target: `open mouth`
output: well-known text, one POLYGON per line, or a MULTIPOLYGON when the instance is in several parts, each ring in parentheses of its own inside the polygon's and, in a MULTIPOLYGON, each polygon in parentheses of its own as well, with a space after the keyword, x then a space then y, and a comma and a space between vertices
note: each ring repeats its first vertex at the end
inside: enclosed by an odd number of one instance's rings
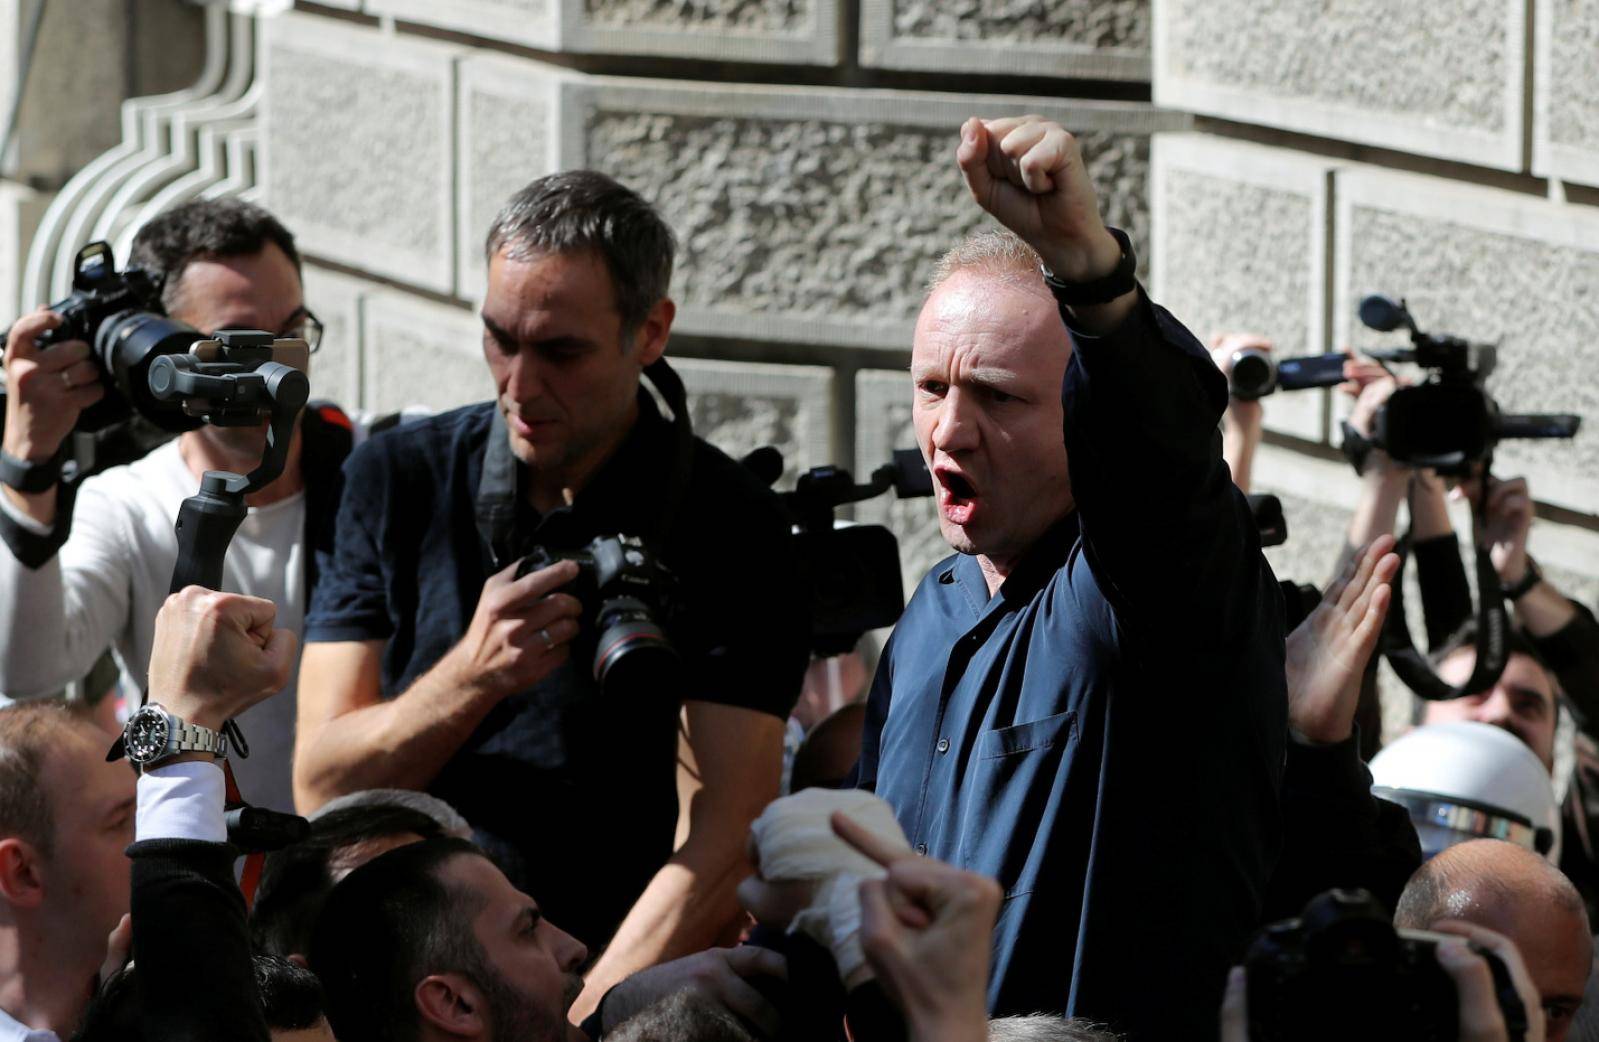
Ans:
POLYGON ((967 477, 953 470, 938 469, 935 475, 941 487, 940 509, 945 519, 955 524, 964 526, 970 522, 979 501, 979 492, 967 477))

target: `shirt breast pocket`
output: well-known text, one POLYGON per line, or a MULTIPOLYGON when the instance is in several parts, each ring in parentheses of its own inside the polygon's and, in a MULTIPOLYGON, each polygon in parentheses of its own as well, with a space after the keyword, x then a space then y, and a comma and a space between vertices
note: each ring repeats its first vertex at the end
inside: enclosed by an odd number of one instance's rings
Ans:
POLYGON ((1064 810, 1065 780, 1078 737, 1076 713, 1068 711, 1041 719, 985 731, 979 734, 963 803, 959 861, 962 867, 996 878, 1008 897, 1034 890, 1043 841, 1064 810))

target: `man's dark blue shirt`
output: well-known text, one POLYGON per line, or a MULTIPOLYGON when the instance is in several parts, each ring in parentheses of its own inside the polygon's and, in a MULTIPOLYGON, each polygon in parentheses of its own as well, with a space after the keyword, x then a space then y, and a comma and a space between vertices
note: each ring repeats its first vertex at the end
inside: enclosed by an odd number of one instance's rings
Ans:
MULTIPOLYGON (((512 881, 535 898, 549 918, 595 950, 606 942, 648 882, 672 852, 677 821, 676 760, 680 701, 686 699, 744 707, 786 719, 797 697, 807 660, 809 598, 799 583, 787 519, 772 494, 738 463, 696 438, 690 479, 679 498, 672 495, 677 468, 674 430, 641 391, 639 419, 621 446, 568 507, 541 518, 522 502, 516 520, 517 553, 526 553, 556 526, 563 533, 555 550, 575 549, 598 535, 652 536, 669 499, 681 500, 656 550, 678 579, 681 608, 665 626, 685 665, 681 691, 656 684, 636 698, 601 696, 590 674, 591 635, 579 639, 568 662, 532 689, 497 704, 428 788, 460 810, 512 881)), ((394 428, 361 445, 347 462, 335 549, 325 561, 306 626, 306 641, 383 641, 380 690, 386 699, 403 693, 465 634, 492 564, 475 516, 488 439, 505 436, 488 402, 394 428)))
POLYGON ((1029 550, 992 598, 976 557, 955 555, 925 577, 888 643, 871 695, 858 779, 890 802, 916 850, 995 877, 1004 889, 988 1000, 995 1015, 1048 1011, 1103 1020, 1138 1039, 1188 1040, 1214 1037, 1223 978, 1258 925, 1263 894, 1281 835, 1277 792, 1287 735, 1281 600, 1249 510, 1221 458, 1217 424, 1227 399, 1223 378, 1186 329, 1144 298, 1121 328, 1104 338, 1076 334, 1062 392, 1074 509, 1029 550))

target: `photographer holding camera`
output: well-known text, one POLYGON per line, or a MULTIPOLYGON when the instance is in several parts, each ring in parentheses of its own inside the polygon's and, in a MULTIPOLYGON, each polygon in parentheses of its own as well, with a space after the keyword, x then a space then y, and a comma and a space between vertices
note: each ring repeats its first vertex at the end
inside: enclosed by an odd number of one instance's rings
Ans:
MULTIPOLYGON (((148 667, 156 614, 168 592, 178 554, 174 525, 180 505, 210 469, 246 473, 260 462, 265 444, 266 424, 226 427, 199 425, 133 463, 103 471, 74 486, 60 480, 60 455, 83 411, 115 393, 81 339, 37 347, 36 337, 61 325, 61 316, 42 308, 16 321, 6 346, 7 401, 3 448, 14 468, 29 467, 28 492, 9 484, 0 487, 0 527, 11 553, 0 553, 0 692, 12 699, 44 697, 86 676, 104 651, 113 645, 131 676, 142 676, 148 667), (76 496, 69 531, 62 531, 65 510, 76 496)), ((163 213, 141 228, 133 243, 132 260, 160 280, 160 300, 149 303, 206 335, 225 328, 255 328, 305 340, 314 351, 322 329, 303 302, 299 257, 291 234, 266 211, 237 199, 192 202, 163 213)), ((279 604, 282 625, 297 633, 316 576, 311 548, 330 541, 340 463, 362 431, 334 407, 302 411, 281 476, 248 498, 249 510, 227 555, 223 578, 226 587, 279 604)), ((293 682, 284 696, 257 707, 240 721, 254 755, 235 760, 242 791, 256 804, 283 812, 293 808, 290 768, 295 712, 293 682)))
POLYGON ((772 493, 741 466, 689 433, 682 401, 672 402, 675 376, 660 364, 676 309, 668 293, 674 250, 672 231, 642 198, 601 174, 579 170, 540 178, 510 198, 488 232, 483 348, 497 397, 375 437, 349 459, 336 543, 308 620, 296 762, 297 803, 307 812, 345 791, 376 787, 425 788, 459 808, 505 873, 591 950, 605 949, 575 1013, 588 1013, 608 986, 634 970, 716 943, 735 922, 746 829, 779 788, 783 727, 806 667, 809 626, 786 519, 772 493), (701 785, 681 809, 674 785, 680 730, 701 785), (639 380, 646 370, 675 413, 669 423, 639 380), (681 811, 687 837, 673 853, 681 811))

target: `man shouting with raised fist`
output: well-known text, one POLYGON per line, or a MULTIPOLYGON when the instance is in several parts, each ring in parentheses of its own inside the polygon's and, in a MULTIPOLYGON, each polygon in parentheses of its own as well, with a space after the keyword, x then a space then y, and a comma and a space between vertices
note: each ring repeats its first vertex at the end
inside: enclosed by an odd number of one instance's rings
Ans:
POLYGON ((1142 292, 1128 236, 1104 225, 1076 140, 1060 126, 1037 117, 966 121, 956 158, 975 201, 1002 225, 951 251, 940 263, 915 329, 912 372, 916 437, 937 486, 940 530, 956 552, 926 576, 890 640, 872 692, 858 780, 891 802, 913 848, 996 878, 1004 889, 988 1001, 994 1015, 1054 1011, 1101 1020, 1137 1039, 1212 1039, 1225 975, 1258 924, 1262 891, 1280 840, 1277 790, 1287 728, 1281 602, 1247 505, 1222 459, 1218 422, 1228 401, 1226 383, 1192 334, 1142 292))

